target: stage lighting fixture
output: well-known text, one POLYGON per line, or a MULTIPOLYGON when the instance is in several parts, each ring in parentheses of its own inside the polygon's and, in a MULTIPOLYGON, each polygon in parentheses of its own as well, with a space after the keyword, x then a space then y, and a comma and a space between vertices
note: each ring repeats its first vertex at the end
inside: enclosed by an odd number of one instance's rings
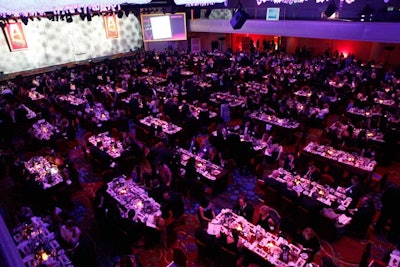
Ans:
POLYGON ((66 16, 66 22, 68 23, 72 23, 73 21, 73 19, 71 14, 68 10, 68 14, 66 16))
POLYGON ((332 16, 337 10, 337 6, 334 1, 335 0, 331 0, 328 5, 327 8, 324 13, 325 13, 326 17, 328 17, 328 18, 332 16))
POLYGON ((237 6, 235 10, 231 20, 230 19, 230 23, 233 29, 238 30, 236 29, 241 29, 244 24, 249 17, 249 16, 245 10, 244 10, 240 1, 239 1, 237 6))
POLYGON ((360 21, 367 22, 373 21, 373 14, 375 10, 369 5, 367 4, 359 14, 360 16, 360 21))
POLYGON ((82 21, 84 21, 86 17, 86 15, 84 11, 84 8, 81 8, 79 14, 80 17, 82 21))
POLYGON ((89 7, 87 7, 87 12, 86 16, 87 14, 87 19, 88 21, 92 21, 92 17, 91 12, 89 7))
POLYGON ((28 24, 28 18, 24 16, 21 16, 21 19, 25 26, 26 25, 28 24))
POLYGON ((123 16, 123 11, 121 10, 120 9, 117 13, 118 18, 122 18, 123 16))

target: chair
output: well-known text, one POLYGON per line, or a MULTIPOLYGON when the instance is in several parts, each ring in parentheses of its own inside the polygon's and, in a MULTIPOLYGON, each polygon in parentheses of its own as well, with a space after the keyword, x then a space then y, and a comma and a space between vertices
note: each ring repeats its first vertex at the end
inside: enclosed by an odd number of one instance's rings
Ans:
POLYGON ((318 226, 316 230, 316 231, 321 239, 323 239, 329 242, 334 241, 336 238, 337 231, 335 226, 336 222, 336 221, 321 214, 320 213, 318 220, 318 226))
POLYGON ((281 156, 283 152, 283 147, 284 146, 280 145, 277 151, 273 152, 271 158, 272 156, 272 162, 273 166, 272 167, 276 169, 279 168, 279 164, 281 156))
POLYGON ((280 203, 280 208, 279 210, 282 217, 288 217, 294 214, 294 213, 296 206, 294 202, 290 199, 284 196, 281 196, 280 203))
POLYGON ((202 243, 201 241, 196 238, 195 237, 195 242, 197 249, 197 261, 200 262, 204 263, 208 265, 209 257, 210 257, 209 253, 209 249, 206 244, 202 243))
POLYGON ((316 222, 313 219, 313 217, 312 212, 303 207, 299 205, 298 204, 296 211, 295 217, 297 226, 298 228, 303 229, 307 227, 314 226, 316 222))
POLYGON ((276 209, 271 208, 269 209, 269 213, 276 226, 275 228, 275 232, 278 233, 280 228, 281 218, 280 214, 275 210, 276 209))
POLYGON ((320 184, 325 185, 327 185, 331 186, 335 184, 335 180, 334 179, 331 175, 327 174, 322 174, 320 178, 320 184))
POLYGON ((332 141, 330 139, 323 137, 321 137, 319 141, 320 145, 330 145, 328 146, 332 145, 332 141))
POLYGON ((371 176, 370 181, 370 186, 369 184, 370 189, 371 189, 378 192, 379 193, 383 192, 386 186, 389 174, 388 172, 383 175, 382 176, 377 173, 373 173, 371 176))
POLYGON ((269 186, 266 186, 263 188, 265 193, 264 198, 263 200, 265 201, 267 205, 276 208, 278 208, 279 204, 279 195, 277 190, 269 186))
POLYGON ((371 256, 371 243, 369 242, 364 249, 359 265, 359 267, 367 267, 369 262, 369 260, 371 256))
POLYGON ((179 248, 174 248, 173 251, 173 260, 176 266, 179 267, 186 267, 187 265, 187 259, 185 254, 183 250, 179 248))
POLYGON ((103 181, 108 182, 112 180, 114 177, 115 179, 115 175, 113 170, 103 170, 100 175, 100 177, 101 177, 103 181))
POLYGON ((219 258, 220 267, 228 267, 237 266, 237 255, 233 252, 223 247, 220 249, 219 256, 218 254, 219 258))
POLYGON ((91 136, 95 135, 91 132, 87 132, 84 134, 84 138, 85 142, 88 142, 88 140, 91 136))
POLYGON ((68 140, 62 138, 57 140, 55 146, 56 151, 62 155, 67 155, 69 152, 69 144, 68 140))

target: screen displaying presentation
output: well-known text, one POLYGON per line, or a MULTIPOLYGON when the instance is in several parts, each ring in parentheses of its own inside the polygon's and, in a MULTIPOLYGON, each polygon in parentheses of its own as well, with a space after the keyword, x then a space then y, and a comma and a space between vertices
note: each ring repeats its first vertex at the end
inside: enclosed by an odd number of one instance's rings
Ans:
POLYGON ((144 42, 148 42, 182 40, 187 40, 186 23, 186 18, 185 13, 175 13, 173 14, 142 14, 141 17, 142 28, 143 38, 144 42))

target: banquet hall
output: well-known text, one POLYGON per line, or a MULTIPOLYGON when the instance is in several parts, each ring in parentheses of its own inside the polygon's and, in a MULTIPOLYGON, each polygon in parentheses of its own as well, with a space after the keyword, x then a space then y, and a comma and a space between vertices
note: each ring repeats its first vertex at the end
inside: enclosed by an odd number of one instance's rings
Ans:
POLYGON ((133 266, 153 267, 180 266, 244 267, 281 266, 400 266, 400 213, 397 206, 400 201, 400 67, 400 2, 393 0, 261 0, 133 0, 128 2, 83 0, 51 1, 19 1, 15 6, 0 1, 0 185, 0 266, 91 266, 96 267, 133 266))

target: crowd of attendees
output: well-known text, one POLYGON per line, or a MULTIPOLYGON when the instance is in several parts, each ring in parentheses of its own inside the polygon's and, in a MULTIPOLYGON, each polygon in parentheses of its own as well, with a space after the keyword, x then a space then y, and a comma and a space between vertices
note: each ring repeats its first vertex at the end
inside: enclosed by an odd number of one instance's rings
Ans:
MULTIPOLYGON (((70 250, 80 246, 81 230, 63 212, 71 207, 71 193, 81 188, 80 170, 70 157, 69 149, 80 147, 87 162, 95 174, 105 183, 122 174, 148 190, 150 196, 161 204, 162 215, 156 223, 155 232, 133 221, 134 210, 130 211, 127 218, 121 218, 118 205, 106 194, 106 185, 98 191, 92 201, 96 220, 102 226, 117 228, 133 245, 142 246, 158 240, 166 246, 165 234, 169 226, 180 222, 184 214, 184 199, 197 199, 200 203, 197 215, 202 226, 195 235, 211 248, 224 246, 231 249, 237 256, 238 264, 249 265, 248 259, 244 260, 237 236, 217 237, 218 243, 204 232, 207 224, 215 215, 211 198, 217 193, 209 184, 201 182, 194 158, 189 159, 184 169, 180 165, 180 155, 176 148, 181 147, 227 170, 228 183, 233 183, 233 172, 237 167, 241 175, 255 174, 263 184, 278 188, 280 193, 319 212, 324 208, 321 203, 306 203, 293 189, 293 184, 288 183, 284 188, 277 184, 273 172, 268 177, 263 174, 271 165, 302 174, 312 181, 319 182, 323 173, 334 176, 331 186, 340 185, 346 188, 346 195, 352 197, 353 228, 371 224, 376 211, 366 195, 365 179, 346 170, 332 171, 334 167, 301 159, 301 148, 306 144, 309 128, 320 128, 326 143, 336 148, 351 151, 355 155, 371 158, 383 165, 389 165, 395 158, 399 134, 400 71, 394 68, 361 61, 352 55, 345 57, 336 53, 310 56, 299 53, 289 55, 281 51, 223 52, 218 51, 195 53, 169 49, 162 53, 151 51, 138 51, 126 57, 64 68, 33 76, 20 77, 1 83, 0 114, 1 175, 12 177, 18 192, 23 192, 23 200, 40 208, 35 212, 49 211, 59 224, 60 236, 70 250), (33 176, 24 169, 24 162, 37 154, 54 159, 64 178, 72 183, 50 191, 38 188, 33 176), (117 161, 89 139, 103 132, 121 142, 123 150, 117 161), (254 112, 261 112, 282 119, 293 119, 301 124, 295 131, 255 120, 249 116, 254 112), (47 140, 38 140, 30 131, 33 123, 41 118, 59 129, 47 140), (156 124, 147 129, 139 121, 150 115, 183 128, 179 134, 167 134, 156 124), (212 102, 216 92, 229 93, 236 101, 244 100, 238 107, 227 98, 212 102), (382 134, 382 142, 369 141, 366 137, 366 130, 382 134), (339 125, 333 130, 327 130, 329 114, 337 116, 339 125), (260 152, 253 148, 252 138, 256 138, 267 144, 260 152), (61 95, 72 95, 83 102, 60 100, 61 95), (294 153, 285 154, 283 148, 293 144, 296 148, 294 153), (358 116, 348 112, 352 107, 362 111, 358 116), (355 127, 365 130, 355 135, 355 127), (55 207, 62 210, 54 212, 55 207)), ((390 239, 396 243, 399 238, 399 215, 392 203, 398 203, 399 187, 388 183, 383 187, 381 215, 374 228, 381 232, 390 220, 390 239)), ((260 207, 260 217, 254 220, 254 208, 243 195, 232 209, 241 216, 272 231, 278 230, 282 219, 274 207, 260 207)), ((293 236, 293 240, 316 253, 320 246, 316 233, 307 227, 299 236, 293 236)), ((17 224, 29 212, 25 209, 19 214, 17 224)))

